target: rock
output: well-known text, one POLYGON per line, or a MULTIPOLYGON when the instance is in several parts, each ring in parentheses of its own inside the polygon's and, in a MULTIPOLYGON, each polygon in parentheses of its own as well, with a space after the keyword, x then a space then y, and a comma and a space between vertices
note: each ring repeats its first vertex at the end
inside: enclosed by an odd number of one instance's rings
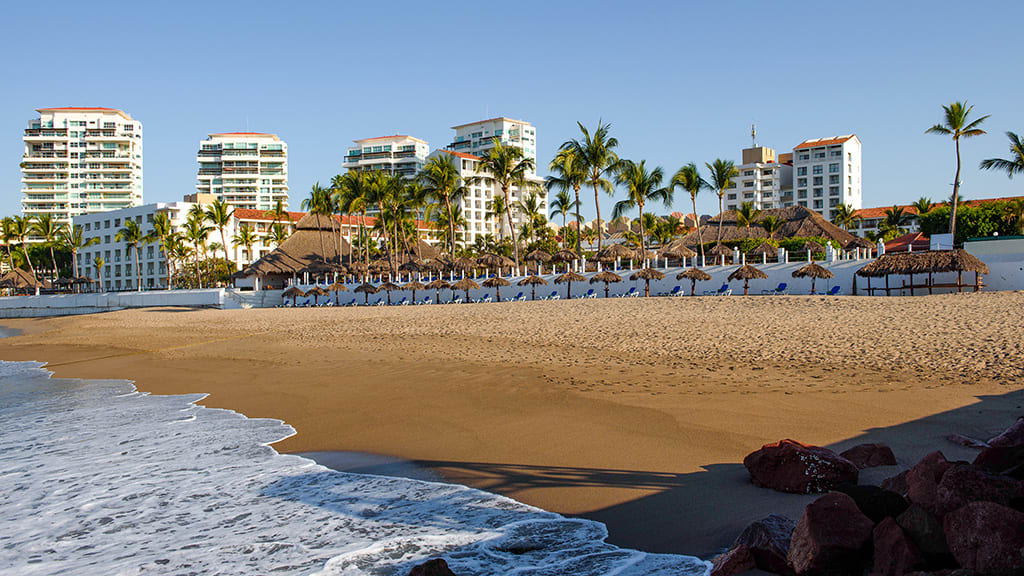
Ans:
POLYGON ((909 470, 904 470, 898 474, 883 481, 880 485, 881 488, 892 491, 904 496, 907 494, 907 477, 909 473, 909 470))
POLYGON ((1024 445, 1007 447, 1005 446, 985 448, 974 460, 974 465, 995 473, 1008 475, 1020 480, 1024 480, 1024 445))
POLYGON ((914 543, 917 548, 925 558, 929 565, 933 567, 941 567, 949 565, 951 559, 943 526, 931 512, 918 505, 912 505, 896 519, 897 523, 914 543))
POLYGON ((769 444, 750 454, 744 460, 744 465, 750 473, 751 479, 755 485, 783 492, 796 493, 811 493, 824 492, 839 484, 848 483, 856 484, 859 470, 853 463, 825 448, 809 446, 787 439, 773 444, 769 444))
POLYGON ((865 558, 865 547, 872 537, 873 523, 860 512, 852 498, 839 492, 833 492, 819 498, 807 506, 793 533, 788 556, 789 563, 797 575, 822 573, 859 575, 862 571, 865 558))
POLYGON ((1024 445, 1024 417, 1019 417, 1012 425, 1003 432, 988 441, 988 445, 992 447, 1007 447, 1024 445))
POLYGON ((770 572, 779 573, 785 573, 789 571, 787 557, 795 522, 789 518, 777 515, 771 515, 747 526, 736 539, 733 544, 733 549, 742 546, 750 550, 757 568, 770 572))
POLYGON ((943 475, 952 465, 941 452, 937 451, 925 456, 921 461, 908 471, 906 479, 907 483, 907 498, 913 503, 918 504, 934 512, 934 507, 938 485, 943 475))
POLYGON ((1024 568, 1024 514, 1010 508, 991 502, 973 502, 945 516, 944 527, 949 548, 961 567, 985 573, 997 573, 1024 568))
POLYGON ((886 517, 896 518, 906 510, 909 505, 903 497, 895 492, 871 485, 842 485, 837 487, 836 491, 846 494, 852 498, 863 513, 876 524, 886 517))
POLYGON ((959 445, 971 448, 984 448, 989 446, 986 442, 978 440, 958 434, 951 434, 946 436, 946 439, 951 442, 959 445))
POLYGON ((874 528, 873 537, 874 560, 872 576, 901 576, 913 570, 923 567, 923 559, 916 546, 892 517, 886 517, 874 528))
POLYGON ((980 501, 991 501, 1008 507, 1014 498, 1021 495, 1021 486, 1019 482, 1009 477, 992 474, 972 465, 959 464, 950 468, 943 476, 936 490, 935 512, 937 516, 941 517, 971 502, 980 501))
POLYGON ((734 547, 725 553, 720 555, 712 560, 713 565, 709 576, 730 576, 752 570, 756 568, 755 561, 750 549, 742 545, 734 547))
POLYGON ((449 568, 445 560, 440 558, 429 560, 422 564, 413 567, 408 576, 456 576, 449 568))
POLYGON ((863 444, 859 444, 839 454, 852 462, 860 469, 882 466, 891 466, 897 464, 894 454, 889 446, 881 443, 867 443, 863 444))

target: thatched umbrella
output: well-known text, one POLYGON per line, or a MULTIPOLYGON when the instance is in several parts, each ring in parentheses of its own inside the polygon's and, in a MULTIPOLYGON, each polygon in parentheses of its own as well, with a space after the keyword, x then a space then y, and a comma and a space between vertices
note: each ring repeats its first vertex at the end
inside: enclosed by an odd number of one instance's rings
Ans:
POLYGON ((820 244, 816 242, 808 240, 802 247, 801 251, 810 253, 811 255, 824 253, 824 247, 820 244))
POLYGON ((422 272, 424 269, 424 264, 421 260, 411 259, 399 266, 398 269, 399 271, 408 272, 422 272))
POLYGON ((621 258, 630 259, 635 259, 637 255, 636 250, 630 248, 622 244, 617 243, 608 245, 596 254, 595 259, 601 262, 613 262, 621 258))
POLYGON ((467 303, 469 300, 469 290, 474 289, 479 289, 481 286, 474 281, 469 278, 463 278, 450 287, 454 290, 458 290, 466 292, 465 293, 467 303))
POLYGON ((452 289, 451 284, 446 281, 442 279, 437 279, 426 285, 425 289, 432 289, 436 290, 436 303, 440 304, 440 289, 452 289))
POLYGON ((713 257, 713 261, 717 262, 719 256, 723 257, 722 258, 723 266, 727 258, 731 258, 733 255, 733 250, 729 248, 722 244, 718 244, 713 248, 711 249, 710 253, 713 257))
POLYGON ((645 249, 643 247, 639 247, 634 250, 632 258, 640 262, 647 260, 652 260, 658 256, 655 253, 645 249))
POLYGON ((866 250, 871 250, 876 249, 876 245, 865 238, 855 236, 855 237, 844 244, 843 249, 848 252, 860 248, 866 250))
POLYGON ((556 262, 569 262, 577 260, 580 258, 577 253, 569 249, 562 249, 557 252, 551 257, 551 261, 556 262))
POLYGON ((582 282, 586 280, 585 277, 577 273, 569 271, 555 278, 555 284, 567 283, 567 299, 571 298, 571 286, 572 282, 582 282))
POLYGON ((728 276, 729 281, 740 279, 744 279, 744 295, 748 295, 749 283, 749 279, 767 279, 767 275, 762 271, 748 264, 744 264, 728 276))
POLYGON ((590 278, 589 282, 592 284, 599 282, 604 282, 605 286, 605 297, 609 298, 609 287, 610 283, 614 283, 621 282, 622 278, 618 275, 608 270, 605 270, 590 278))
POLYGON ((412 294, 412 301, 415 302, 416 300, 416 291, 418 290, 422 291, 422 290, 426 289, 426 286, 420 282, 416 281, 412 281, 405 284, 402 288, 404 290, 410 290, 412 294))
POLYGON ((541 277, 534 275, 530 275, 523 279, 518 282, 519 286, 527 285, 531 285, 531 299, 534 300, 536 299, 535 293, 535 289, 536 285, 546 285, 549 283, 541 277))
POLYGON ((460 270, 466 272, 468 272, 477 267, 477 264, 475 260, 465 257, 459 257, 448 264, 454 270, 460 270))
POLYGON ((751 256, 765 256, 774 258, 778 256, 778 248, 766 241, 760 244, 747 254, 751 256))
POLYGON ((818 278, 826 278, 826 279, 834 277, 834 274, 830 271, 819 265, 816 263, 812 262, 796 270, 792 273, 792 277, 797 278, 811 277, 811 295, 815 295, 815 280, 818 278))
POLYGON ((501 303, 500 292, 500 287, 505 286, 510 286, 510 282, 499 276, 489 278, 483 282, 483 287, 492 287, 496 289, 496 301, 501 303))
POLYGON ((658 253, 662 258, 680 260, 687 258, 694 258, 697 254, 692 250, 680 244, 670 244, 660 249, 658 253))
POLYGON ((368 283, 363 283, 354 290, 357 293, 361 292, 365 294, 365 301, 368 305, 368 297, 370 294, 374 294, 378 292, 378 288, 372 284, 368 283))
POLYGON ((524 260, 538 262, 548 262, 552 260, 552 255, 541 249, 537 249, 525 255, 524 260))
POLYGON ((330 292, 335 292, 336 304, 340 304, 339 297, 339 293, 348 291, 347 287, 343 283, 339 282, 334 282, 326 289, 330 292))
POLYGON ((660 280, 664 278, 665 274, 653 268, 644 268, 630 276, 632 280, 636 280, 641 279, 645 280, 645 297, 649 297, 649 284, 651 280, 660 280))
POLYGON ((381 284, 378 288, 380 290, 385 290, 387 293, 387 303, 390 307, 391 303, 390 293, 394 290, 401 290, 402 288, 398 285, 390 281, 388 281, 381 284))
POLYGON ((360 277, 364 279, 369 270, 368 266, 362 262, 353 262, 348 265, 348 271, 352 274, 360 277))
POLYGON ((292 286, 284 291, 281 296, 285 298, 289 297, 293 298, 293 307, 296 303, 297 297, 302 297, 306 296, 306 292, 296 286, 292 286))
POLYGON ((324 289, 319 286, 315 286, 306 292, 306 296, 311 295, 314 297, 314 305, 318 304, 318 297, 328 295, 328 291, 324 289))
POLYGON ((477 259, 477 264, 483 267, 497 269, 499 276, 503 268, 511 268, 515 266, 515 262, 507 257, 496 254, 487 254, 477 259))
POLYGON ((697 281, 708 281, 712 279, 711 275, 696 267, 692 267, 676 275, 677 280, 686 278, 691 280, 691 296, 695 296, 695 285, 697 281))

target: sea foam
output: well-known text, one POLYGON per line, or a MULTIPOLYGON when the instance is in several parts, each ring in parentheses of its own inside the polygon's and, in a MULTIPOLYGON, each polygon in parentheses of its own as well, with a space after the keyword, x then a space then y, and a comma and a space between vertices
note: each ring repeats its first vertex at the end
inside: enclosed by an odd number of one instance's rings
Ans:
POLYGON ((36 362, 0 363, 0 573, 24 575, 49 574, 233 574, 406 575, 413 565, 432 557, 444 557, 459 576, 494 574, 527 575, 702 575, 709 565, 693 557, 651 554, 618 548, 604 542, 607 532, 602 523, 564 517, 485 492, 456 485, 332 471, 305 458, 279 454, 268 445, 296 432, 278 420, 250 419, 235 412, 196 406, 202 395, 158 396, 138 393, 130 382, 55 379, 36 362))

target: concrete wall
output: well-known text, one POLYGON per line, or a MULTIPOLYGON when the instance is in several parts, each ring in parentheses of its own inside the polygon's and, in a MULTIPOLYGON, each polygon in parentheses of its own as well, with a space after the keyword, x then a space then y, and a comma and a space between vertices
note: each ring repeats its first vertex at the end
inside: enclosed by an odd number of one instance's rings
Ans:
POLYGON ((84 294, 0 297, 0 318, 57 316, 83 314, 132 308, 170 306, 207 307, 221 308, 238 306, 231 301, 226 302, 224 289, 207 289, 203 290, 187 290, 128 292, 84 294))

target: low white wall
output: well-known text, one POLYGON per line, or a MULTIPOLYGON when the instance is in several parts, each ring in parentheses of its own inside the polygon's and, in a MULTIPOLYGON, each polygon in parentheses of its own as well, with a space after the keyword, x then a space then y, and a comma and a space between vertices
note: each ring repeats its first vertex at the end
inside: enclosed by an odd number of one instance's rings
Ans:
POLYGON ((203 307, 225 308, 224 289, 206 289, 202 290, 160 290, 136 292, 26 296, 0 297, 0 318, 56 316, 82 314, 117 310, 129 308, 172 306, 203 307))

